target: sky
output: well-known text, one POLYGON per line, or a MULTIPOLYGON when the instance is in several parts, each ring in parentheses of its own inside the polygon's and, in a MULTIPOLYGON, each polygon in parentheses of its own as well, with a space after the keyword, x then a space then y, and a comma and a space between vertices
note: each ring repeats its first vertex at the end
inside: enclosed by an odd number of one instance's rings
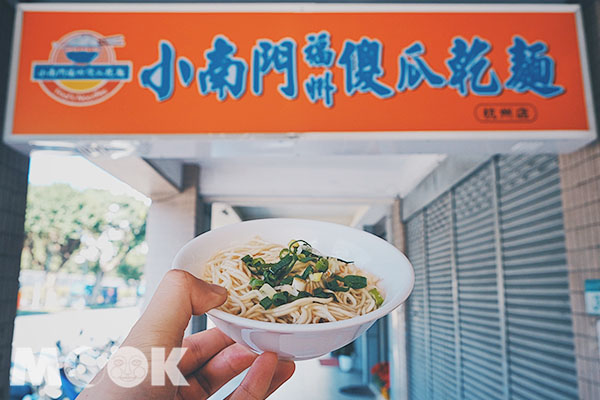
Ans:
POLYGON ((68 184, 74 188, 79 190, 90 189, 100 189, 109 191, 116 195, 125 194, 145 202, 148 206, 150 203, 150 199, 123 182, 114 177, 81 156, 71 155, 66 155, 62 153, 46 151, 37 151, 32 153, 30 162, 29 183, 33 185, 50 185, 56 183, 63 183, 68 184))

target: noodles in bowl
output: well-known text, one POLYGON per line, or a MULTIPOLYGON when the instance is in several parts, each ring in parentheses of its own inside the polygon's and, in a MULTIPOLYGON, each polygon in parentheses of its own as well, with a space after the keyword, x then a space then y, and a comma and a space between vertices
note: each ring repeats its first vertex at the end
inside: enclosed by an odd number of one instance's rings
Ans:
POLYGON ((319 221, 297 219, 274 218, 241 222, 215 229, 198 236, 186 244, 175 257, 171 267, 188 271, 196 277, 226 287, 229 292, 228 300, 222 306, 207 312, 208 318, 223 332, 233 340, 258 352, 268 351, 276 353, 281 359, 304 360, 322 356, 356 339, 378 320, 391 312, 406 300, 414 285, 414 272, 407 258, 391 244, 372 234, 346 226, 319 221), (312 269, 302 281, 293 282, 297 274, 301 279, 309 265, 312 269), (295 255, 297 259, 289 270, 295 255))
POLYGON ((268 322, 295 324, 304 324, 340 321, 366 314, 377 309, 384 301, 382 289, 377 286, 378 278, 371 274, 361 270, 351 262, 322 254, 304 240, 294 240, 286 247, 265 241, 257 237, 246 243, 219 251, 210 258, 204 266, 202 278, 208 281, 226 287, 229 292, 228 300, 218 309, 241 317, 268 322))

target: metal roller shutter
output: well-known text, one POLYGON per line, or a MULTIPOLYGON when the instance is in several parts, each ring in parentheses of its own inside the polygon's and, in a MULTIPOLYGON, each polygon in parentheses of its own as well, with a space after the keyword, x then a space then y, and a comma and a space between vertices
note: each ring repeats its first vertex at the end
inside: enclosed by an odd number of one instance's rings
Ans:
POLYGON ((416 285, 407 307, 408 326, 409 392, 411 399, 572 399, 578 397, 567 276, 557 156, 503 156, 493 158, 407 221, 408 254, 415 267, 416 285))
POLYGON ((512 399, 577 399, 577 387, 564 237, 558 159, 554 156, 540 156, 534 157, 515 156, 498 158, 499 200, 502 231, 502 247, 507 325, 510 391, 512 399))
POLYGON ((453 310, 452 275, 451 264, 452 254, 452 241, 451 200, 450 195, 446 194, 432 203, 425 212, 426 242, 427 278, 428 286, 431 359, 431 395, 435 398, 453 398, 456 393, 456 367, 454 333, 455 328, 453 310))
POLYGON ((464 399, 503 399, 503 343, 498 300, 496 247, 495 240, 495 220, 492 163, 487 163, 454 189, 456 224, 456 241, 460 335, 461 356, 463 372, 462 377, 462 395, 464 399))
POLYGON ((426 307, 425 260, 424 235, 424 215, 420 212, 407 223, 408 252, 411 256, 411 261, 415 271, 415 285, 410 298, 410 305, 407 310, 409 315, 407 319, 407 335, 411 350, 408 354, 408 362, 410 386, 410 398, 416 400, 423 400, 430 397, 427 392, 427 383, 429 379, 429 335, 425 328, 429 325, 427 316, 426 307))

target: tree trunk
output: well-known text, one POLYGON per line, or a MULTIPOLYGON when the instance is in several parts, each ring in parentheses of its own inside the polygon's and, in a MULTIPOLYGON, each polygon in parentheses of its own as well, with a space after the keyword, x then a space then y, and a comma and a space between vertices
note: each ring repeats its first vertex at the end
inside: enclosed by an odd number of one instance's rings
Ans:
POLYGON ((44 309, 46 306, 49 289, 53 284, 54 280, 50 279, 51 277, 50 273, 51 263, 53 255, 49 248, 47 246, 46 251, 46 256, 43 267, 44 272, 44 276, 43 281, 41 288, 41 297, 42 303, 41 305, 44 309))
POLYGON ((89 296, 88 303, 90 305, 97 305, 98 303, 98 298, 102 293, 102 282, 105 272, 103 269, 99 268, 98 269, 95 276, 95 280, 90 297, 89 296))

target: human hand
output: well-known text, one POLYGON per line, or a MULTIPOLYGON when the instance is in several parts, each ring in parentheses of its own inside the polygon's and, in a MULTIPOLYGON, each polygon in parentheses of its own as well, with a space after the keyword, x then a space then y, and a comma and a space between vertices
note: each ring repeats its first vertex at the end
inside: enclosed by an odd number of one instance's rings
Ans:
POLYGON ((166 356, 170 354, 172 349, 182 347, 187 349, 177 366, 189 385, 176 387, 167 377, 163 386, 152 386, 150 373, 136 386, 129 388, 122 387, 111 380, 105 367, 78 398, 111 400, 116 399, 207 399, 226 383, 249 367, 250 369, 240 385, 227 399, 234 400, 253 400, 264 399, 291 377, 295 368, 294 363, 290 361, 279 361, 274 353, 256 354, 243 345, 235 343, 217 328, 195 334, 183 339, 183 335, 192 315, 200 315, 211 309, 219 306, 226 301, 227 291, 222 287, 205 282, 184 271, 172 270, 167 273, 161 282, 144 313, 135 325, 121 347, 129 346, 139 350, 151 361, 151 348, 164 348, 166 356))

